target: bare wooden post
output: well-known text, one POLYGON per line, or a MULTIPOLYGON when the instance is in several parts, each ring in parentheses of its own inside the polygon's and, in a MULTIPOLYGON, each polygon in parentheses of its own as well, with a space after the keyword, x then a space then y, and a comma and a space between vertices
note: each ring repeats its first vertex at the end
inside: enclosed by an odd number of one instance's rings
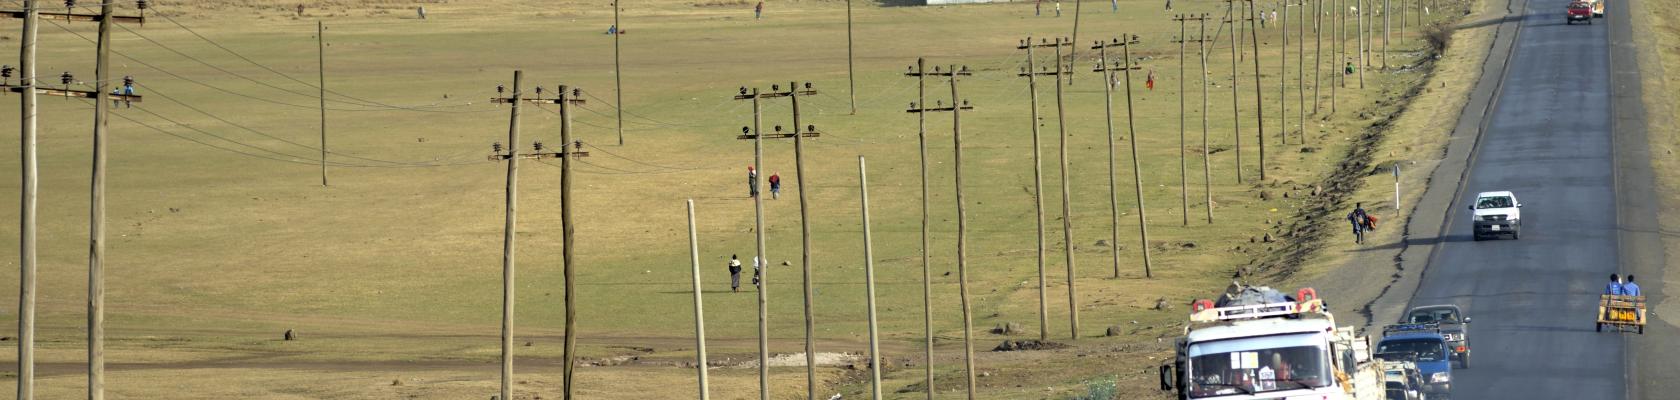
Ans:
POLYGON ((36 45, 39 11, 34 0, 24 0, 23 5, 25 15, 20 50, 20 85, 23 89, 21 103, 21 165, 20 265, 20 293, 18 323, 19 334, 17 399, 22 400, 33 400, 34 368, 34 349, 37 255, 38 161, 37 138, 36 45))
POLYGON ((506 210, 504 229, 503 281, 501 349, 501 399, 513 399, 513 335, 515 275, 515 252, 518 169, 517 145, 519 141, 519 117, 520 119, 522 71, 516 69, 512 88, 510 126, 508 138, 510 155, 506 160, 508 164, 505 200, 506 210))
MULTIPOLYGON (((1300 0, 1301 11, 1297 16, 1298 30, 1297 59, 1297 78, 1298 122, 1301 134, 1304 135, 1307 128, 1307 112, 1306 91, 1307 85, 1305 79, 1305 38, 1307 23, 1305 16, 1309 13, 1307 0, 1300 0)), ((1285 132, 1280 135, 1280 143, 1288 145, 1288 136, 1285 132)))
MULTIPOLYGON (((1287 61, 1289 57, 1288 46, 1290 36, 1288 31, 1289 9, 1292 6, 1285 1, 1280 6, 1282 13, 1280 35, 1282 38, 1282 50, 1280 56, 1280 69, 1279 79, 1280 83, 1279 87, 1280 95, 1279 101, 1280 105, 1280 136, 1287 137, 1289 126, 1287 121, 1288 117, 1287 106, 1287 61)), ((1264 137, 1260 142, 1264 143, 1264 137)))
MULTIPOLYGON (((322 186, 328 186, 327 167, 327 144, 326 139, 327 131, 324 71, 324 23, 318 20, 317 24, 318 30, 318 93, 320 109, 320 163, 322 182, 322 186)), ((109 20, 108 16, 101 21, 102 26, 109 20)), ((98 90, 103 92, 102 85, 98 90)), ((105 78, 100 78, 102 84, 105 78)), ((110 0, 104 2, 110 4, 110 0)))
POLYGON ((1207 40, 1205 26, 1208 15, 1204 13, 1198 20, 1200 33, 1197 39, 1201 64, 1202 108, 1202 147, 1204 166, 1204 180, 1206 217, 1209 224, 1214 222, 1212 209, 1213 205, 1211 190, 1211 154, 1209 150, 1209 129, 1208 72, 1207 51, 1206 46, 1207 40))
MULTIPOLYGON (((1339 16, 1344 12, 1336 12, 1330 16, 1332 27, 1331 38, 1333 47, 1331 49, 1332 56, 1331 71, 1330 114, 1333 115, 1337 112, 1337 96, 1338 88, 1341 84, 1341 80, 1342 75, 1340 65, 1340 51, 1343 43, 1340 36, 1341 26, 1339 16)), ((1339 6, 1341 0, 1331 0, 1332 11, 1339 6)))
POLYGON ((880 353, 875 294, 873 252, 870 223, 868 188, 866 163, 863 156, 859 156, 860 189, 865 268, 865 283, 867 302, 868 332, 869 338, 872 399, 878 400, 882 398, 880 353))
POLYGON ((690 243, 695 320, 696 348, 699 400, 709 400, 708 371, 708 359, 706 351, 702 289, 700 274, 700 261, 697 238, 697 232, 693 200, 689 199, 686 203, 689 229, 688 233, 690 243))
MULTIPOLYGON (((1070 40, 1066 40, 1065 44, 1070 45, 1068 59, 1064 61, 1059 55, 1057 59, 1058 64, 1077 62, 1077 46, 1073 45, 1078 43, 1079 23, 1081 14, 1080 9, 1082 2, 1081 0, 1074 0, 1075 6, 1073 32, 1070 40)), ((1070 74, 1067 78, 1067 85, 1071 86, 1073 82, 1072 77, 1073 70, 1070 67, 1066 72, 1070 74)))
MULTIPOLYGON (((755 252, 756 258, 755 273, 759 277, 757 286, 759 365, 760 400, 769 400, 768 340, 767 305, 768 259, 766 255, 766 237, 762 196, 753 196, 755 214, 755 252)), ((763 133, 760 129, 761 121, 761 110, 759 89, 754 88, 750 91, 753 111, 753 124, 752 128, 754 152, 754 167, 762 167, 762 153, 763 133)), ((753 182, 754 187, 762 187, 761 182, 753 182)), ((755 181, 763 180, 762 176, 755 176, 755 181)))
MULTIPOLYGON (((1246 39, 1248 38, 1237 34, 1235 27, 1240 26, 1237 6, 1247 4, 1232 0, 1228 9, 1229 22, 1232 26, 1230 37, 1232 41, 1232 60, 1231 87, 1233 95, 1232 101, 1233 109, 1233 138, 1235 162, 1234 174, 1238 184, 1242 184, 1242 168, 1241 127, 1239 81, 1239 62, 1242 44, 1239 38, 1246 39)), ((1257 38, 1258 32, 1250 31, 1257 38)))
POLYGON ((1381 12, 1383 19, 1382 27, 1383 31, 1383 44, 1381 49, 1382 69, 1386 71, 1389 67, 1388 58, 1388 50, 1391 39, 1391 22, 1389 6, 1389 0, 1382 0, 1382 10, 1381 12))
POLYGON ((1123 49, 1125 85, 1125 91, 1127 99, 1127 122, 1129 139, 1134 175, 1134 187, 1138 209, 1138 216, 1140 236, 1140 245, 1139 249, 1142 255, 1146 278, 1152 278, 1147 229, 1147 223, 1144 199, 1142 192, 1141 165, 1138 155, 1138 138, 1135 128, 1130 73, 1133 61, 1129 55, 1130 43, 1136 42, 1135 36, 1123 49))
MULTIPOLYGON (((972 320, 966 269, 967 238, 966 208, 962 180, 962 151, 960 115, 962 108, 959 104, 958 83, 959 75, 955 65, 951 65, 951 88, 953 103, 953 127, 955 196, 957 204, 958 233, 957 238, 957 262, 959 281, 959 292, 963 318, 965 374, 968 400, 974 400, 977 387, 975 374, 972 337, 973 333, 972 320)), ((1058 78, 1058 89, 1061 86, 1058 78)), ((1058 59, 1058 66, 1062 62, 1058 59)))
MULTIPOLYGON (((1316 117, 1320 111, 1322 79, 1322 68, 1323 62, 1322 58, 1323 32, 1322 22, 1323 10, 1323 0, 1315 0, 1314 5, 1315 48, 1314 52, 1315 62, 1313 100, 1313 113, 1316 117)), ((1303 119, 1303 143, 1305 143, 1306 131, 1305 121, 1303 119)))
POLYGON ((573 178, 573 159, 577 157, 565 146, 574 144, 571 133, 571 103, 567 86, 561 84, 558 88, 558 99, 561 123, 561 185, 562 255, 564 282, 564 310, 565 318, 563 352, 563 366, 564 400, 572 400, 575 391, 576 349, 576 312, 575 241, 573 194, 572 190, 573 178))
MULTIPOLYGON (((113 23, 114 5, 112 1, 104 1, 101 5, 101 17, 98 29, 96 65, 96 81, 94 89, 95 116, 93 138, 92 173, 90 195, 90 220, 88 323, 88 400, 103 400, 104 364, 104 303, 105 288, 103 270, 105 239, 105 175, 107 164, 107 115, 109 110, 107 85, 110 81, 109 54, 111 45, 110 28, 113 23)), ((325 184, 325 172, 323 168, 323 184, 325 184)))

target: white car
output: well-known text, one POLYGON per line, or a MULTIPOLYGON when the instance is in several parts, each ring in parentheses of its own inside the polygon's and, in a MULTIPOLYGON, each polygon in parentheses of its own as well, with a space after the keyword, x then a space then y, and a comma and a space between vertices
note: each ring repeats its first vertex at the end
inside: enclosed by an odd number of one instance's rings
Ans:
POLYGON ((1521 221, 1521 203, 1517 201, 1513 193, 1508 191, 1480 192, 1474 203, 1468 207, 1473 211, 1473 238, 1478 241, 1488 237, 1508 234, 1514 239, 1520 239, 1521 221))

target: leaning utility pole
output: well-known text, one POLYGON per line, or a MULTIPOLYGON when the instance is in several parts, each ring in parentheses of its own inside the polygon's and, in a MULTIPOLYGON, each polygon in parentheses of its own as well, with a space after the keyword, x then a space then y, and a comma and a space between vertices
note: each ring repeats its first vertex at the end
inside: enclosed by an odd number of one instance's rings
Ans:
POLYGON ((707 358, 705 342, 704 317, 700 273, 700 265, 694 207, 694 201, 690 198, 687 202, 688 234, 690 243, 692 275, 692 287, 694 300, 696 343, 696 355, 699 395, 698 400, 709 400, 709 391, 707 371, 709 363, 707 358))
POLYGON ((1140 236, 1140 245, 1139 249, 1142 255, 1145 274, 1145 278, 1152 278, 1151 265, 1144 198, 1142 192, 1141 166, 1138 153, 1138 139, 1135 127, 1130 74, 1132 70, 1141 68, 1134 65, 1129 51, 1132 45, 1139 43, 1138 36, 1132 35, 1130 41, 1120 43, 1123 53, 1124 64, 1121 65, 1125 80, 1125 90, 1127 101, 1127 122, 1129 139, 1134 175, 1134 187, 1138 209, 1138 216, 1140 236))
MULTIPOLYGON (((1282 9, 1281 26, 1280 32, 1282 39, 1282 49, 1280 59, 1280 65, 1279 86, 1280 96, 1279 100, 1280 106, 1279 112, 1280 116, 1280 136, 1287 138, 1288 134, 1289 126, 1287 122, 1288 117, 1287 106, 1287 74, 1288 70, 1287 66, 1289 37, 1288 25, 1289 17, 1289 8, 1297 5, 1289 4, 1286 2, 1279 5, 1282 9)), ((1264 143, 1264 137, 1260 142, 1264 143)))
MULTIPOLYGON (((934 395, 933 356, 934 340, 932 328, 931 277, 931 270, 928 250, 930 246, 929 231, 929 196, 927 144, 926 131, 926 114, 917 112, 918 124, 918 146, 921 182, 921 243, 920 254, 922 263, 923 283, 925 351, 925 386, 927 398, 931 400, 934 395)), ((911 105, 913 109, 925 103, 926 78, 925 59, 919 57, 913 71, 906 73, 917 78, 917 101, 911 105)))
POLYGON ((1206 36, 1205 26, 1208 15, 1204 13, 1198 19, 1200 33, 1197 39, 1201 64, 1202 108, 1201 112, 1202 126, 1202 150, 1204 165, 1205 210, 1208 223, 1212 224, 1214 220, 1212 211, 1213 205, 1211 186, 1211 156, 1208 140, 1209 132, 1208 65, 1206 43, 1209 41, 1206 36))
MULTIPOLYGON (((1082 1, 1078 0, 1074 0, 1075 5, 1073 30, 1072 35, 1070 40, 1066 40, 1065 43, 1070 46, 1067 60, 1064 61, 1059 55, 1057 59, 1058 65, 1065 63, 1070 65, 1077 60, 1077 47, 1073 45, 1077 42, 1078 38, 1080 15, 1081 15, 1080 8, 1082 1)), ((1067 85, 1071 86, 1073 81, 1072 78, 1072 69, 1071 67, 1066 70, 1069 75, 1067 81, 1067 85)))
POLYGON ((881 355, 879 343, 879 332, 877 323, 873 252, 870 222, 868 188, 866 163, 863 156, 859 156, 860 191, 865 272, 865 281, 869 345, 869 368, 871 372, 871 399, 878 400, 882 398, 881 379, 881 355))
MULTIPOLYGON (((1181 44, 1180 58, 1182 75, 1183 54, 1182 50, 1186 42, 1194 41, 1198 43, 1198 52, 1201 63, 1202 107, 1201 114, 1203 133, 1204 182, 1207 193, 1207 220, 1212 224, 1211 197, 1211 164, 1207 139, 1208 131, 1208 120, 1206 42, 1205 22, 1208 18, 1206 14, 1196 16, 1181 16, 1175 19, 1180 21, 1182 33, 1185 21, 1198 21, 1200 33, 1198 37, 1194 39, 1182 36, 1176 41, 1181 44)), ((1182 149, 1186 148, 1184 122, 1184 99, 1183 83, 1187 78, 1180 80, 1181 130, 1181 146, 1179 152, 1181 156, 1181 190, 1184 207, 1184 223, 1188 226, 1188 193, 1186 164, 1182 149)))
MULTIPOLYGON (((1260 69, 1259 42, 1257 37, 1251 42, 1256 56, 1253 63, 1254 67, 1255 90, 1257 110, 1256 117, 1256 127, 1258 131, 1259 143, 1259 162, 1260 172, 1259 177, 1263 182, 1265 179, 1265 172, 1264 115, 1263 100, 1260 69)), ((1250 4, 1249 10, 1251 14, 1248 19, 1251 32, 1255 30, 1256 21, 1255 8, 1253 5, 1253 0, 1247 0, 1250 4)))
MULTIPOLYGON (((951 112, 953 116, 953 138, 955 146, 955 158, 954 162, 958 219, 958 260, 959 286, 964 324, 964 345, 966 380, 969 398, 973 399, 975 387, 972 337, 972 319, 967 286, 966 269, 966 217, 963 193, 961 183, 961 150, 960 111, 974 110, 964 99, 959 102, 957 92, 957 78, 972 75, 965 65, 960 68, 953 64, 948 71, 942 71, 940 67, 935 67, 933 72, 920 71, 914 74, 921 80, 928 76, 943 76, 951 78, 952 98, 953 105, 946 107, 938 100, 935 107, 929 107, 924 103, 912 103, 907 112, 916 113, 924 119, 927 112, 951 112)), ((930 387, 933 383, 930 376, 928 383, 930 387)), ((932 363, 930 350, 928 364, 932 363)))
POLYGON ((1037 242, 1037 259, 1039 306, 1040 340, 1048 340, 1046 257, 1047 252, 1044 216, 1040 130, 1036 85, 1036 77, 1040 75, 1054 75, 1059 76, 1059 72, 1050 72, 1046 70, 1034 70, 1035 60, 1032 50, 1036 47, 1053 47, 1057 49, 1059 63, 1059 47, 1065 44, 1060 39, 1053 43, 1043 38, 1039 44, 1032 44, 1030 36, 1017 48, 1027 50, 1027 68, 1017 75, 1028 78, 1031 122, 1034 184, 1033 194, 1035 207, 1037 242))
MULTIPOLYGON (((323 186, 328 186, 327 167, 327 130, 325 90, 324 55, 324 23, 318 19, 317 23, 318 33, 318 95, 320 107, 320 154, 320 167, 323 186)), ((113 0, 106 0, 104 4, 108 4, 113 0)), ((103 83, 103 77, 100 82, 103 83)))
MULTIPOLYGON (((1127 60, 1123 63, 1110 61, 1106 53, 1107 47, 1120 47, 1138 43, 1135 37, 1123 43, 1117 38, 1108 43, 1098 41, 1093 48, 1099 50, 1100 58, 1094 71, 1102 73, 1104 78, 1105 116, 1105 122, 1107 127, 1110 195, 1111 205, 1111 224, 1112 228, 1110 246, 1114 269, 1113 278, 1120 278, 1119 235, 1119 221, 1118 192, 1116 174, 1114 125, 1113 120, 1112 89, 1116 81, 1113 71, 1123 69, 1137 69, 1127 60)), ((1133 145, 1135 149, 1135 138, 1132 138, 1133 145)), ((1146 255, 1148 249, 1144 249, 1146 255)))
POLYGON ((614 68, 615 87, 616 131, 618 138, 618 145, 623 146, 624 142, 623 129, 624 111, 622 99, 623 99, 623 92, 620 51, 620 38, 623 28, 620 21, 620 15, 621 7, 619 3, 622 0, 614 0, 613 3, 613 26, 614 68))

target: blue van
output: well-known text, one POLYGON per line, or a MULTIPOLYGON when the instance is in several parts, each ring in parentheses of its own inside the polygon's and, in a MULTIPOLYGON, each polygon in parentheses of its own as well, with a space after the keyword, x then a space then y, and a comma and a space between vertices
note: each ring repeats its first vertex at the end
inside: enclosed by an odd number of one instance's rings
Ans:
POLYGON ((1433 324, 1407 324, 1385 327, 1384 336, 1378 344, 1377 357, 1387 360, 1402 360, 1413 361, 1426 382, 1423 390, 1431 398, 1450 396, 1450 387, 1452 379, 1451 349, 1446 339, 1433 324))

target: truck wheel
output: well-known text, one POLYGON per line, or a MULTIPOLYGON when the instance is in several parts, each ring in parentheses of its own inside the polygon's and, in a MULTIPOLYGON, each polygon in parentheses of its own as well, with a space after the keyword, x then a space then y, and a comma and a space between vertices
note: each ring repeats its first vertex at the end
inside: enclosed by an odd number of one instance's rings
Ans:
POLYGON ((1516 240, 1520 239, 1520 229, 1512 231, 1512 240, 1516 240))
POLYGON ((1603 324, 1601 323, 1595 323, 1595 331, 1598 332, 1602 332, 1602 328, 1603 324))
POLYGON ((1643 325, 1639 325, 1637 329, 1638 334, 1642 335, 1643 333, 1643 325))
POLYGON ((1468 352, 1460 356, 1460 368, 1465 369, 1469 368, 1469 362, 1470 356, 1468 352))

